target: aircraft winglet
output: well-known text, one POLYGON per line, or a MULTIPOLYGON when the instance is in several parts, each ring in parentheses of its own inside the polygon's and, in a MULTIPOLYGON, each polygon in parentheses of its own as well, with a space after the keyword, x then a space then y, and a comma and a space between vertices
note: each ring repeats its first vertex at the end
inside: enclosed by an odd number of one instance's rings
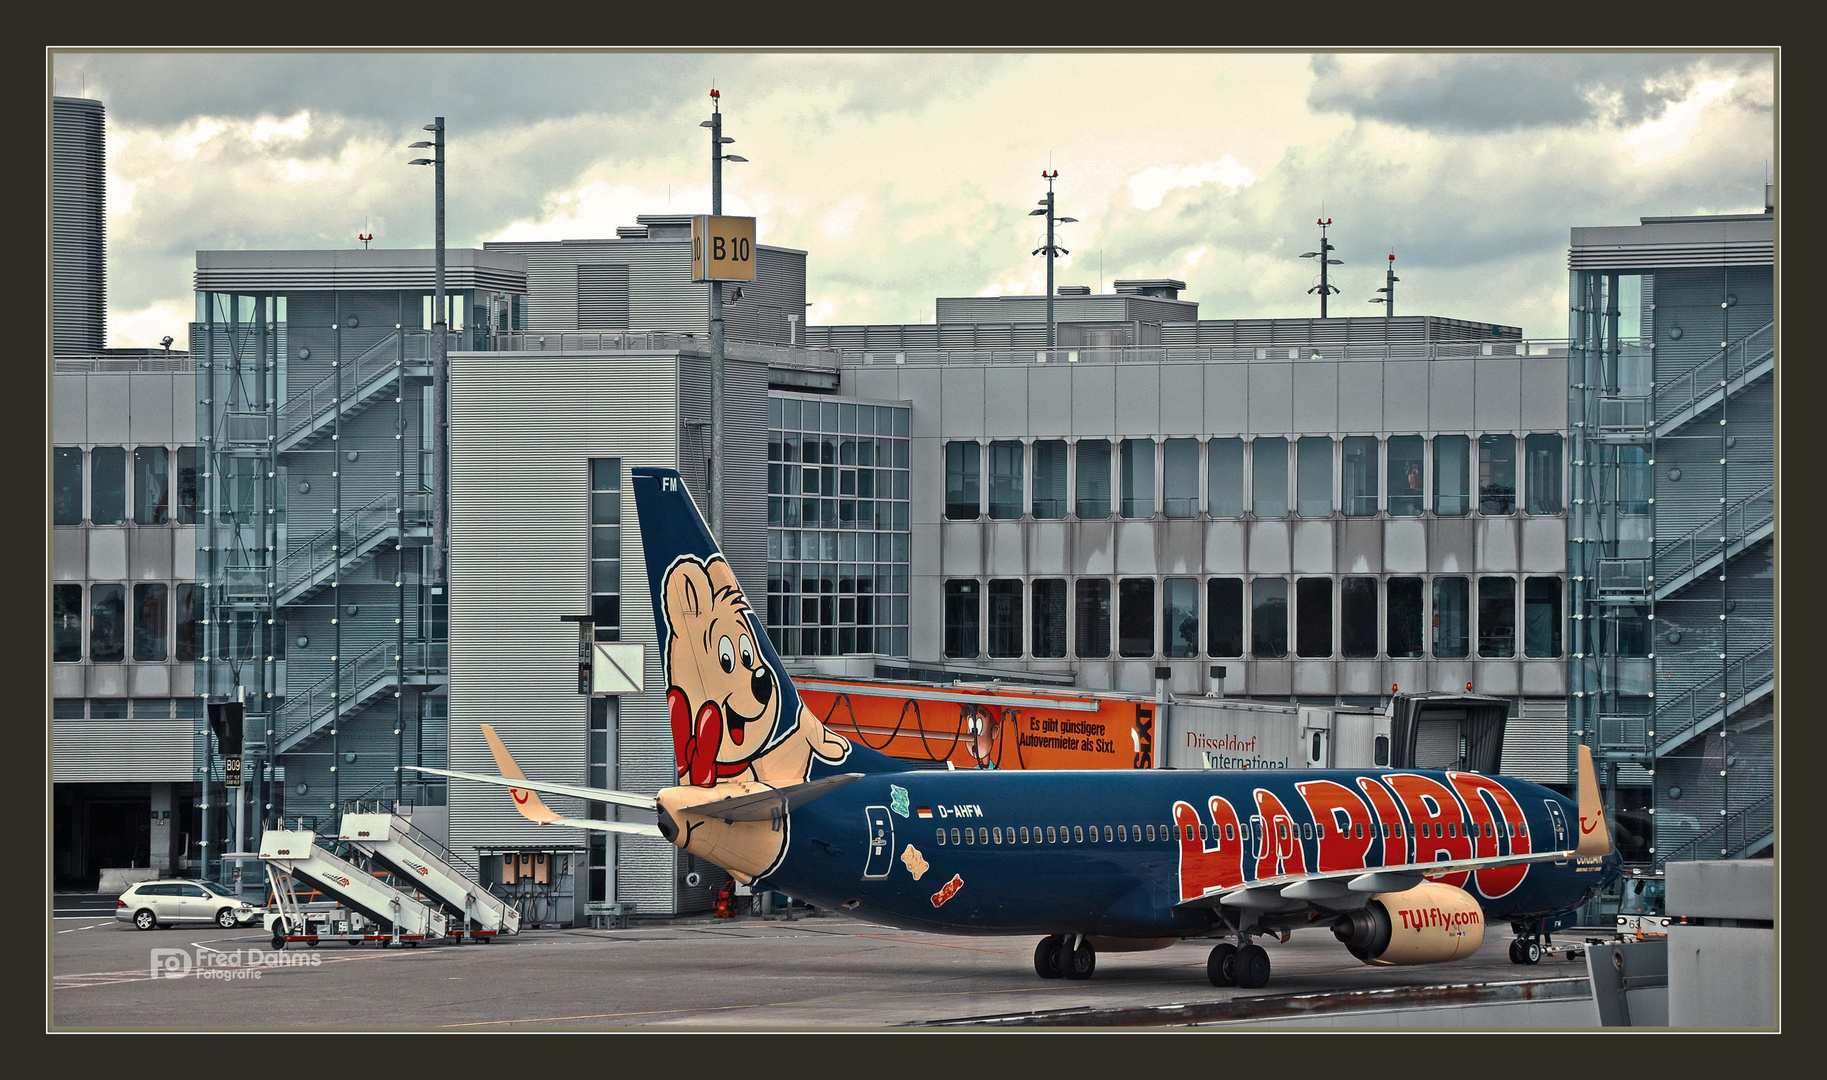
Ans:
POLYGON ((1581 744, 1578 749, 1577 803, 1580 834, 1575 854, 1579 856, 1596 856, 1609 854, 1614 849, 1604 811, 1590 746, 1581 744))

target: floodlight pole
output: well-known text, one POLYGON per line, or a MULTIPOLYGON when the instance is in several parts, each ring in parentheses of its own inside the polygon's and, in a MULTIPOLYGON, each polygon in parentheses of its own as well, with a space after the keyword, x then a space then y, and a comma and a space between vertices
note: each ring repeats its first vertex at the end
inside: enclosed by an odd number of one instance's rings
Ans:
POLYGON ((1395 257, 1392 252, 1388 257, 1388 263, 1386 273, 1386 286, 1377 290, 1385 296, 1371 299, 1371 303, 1385 304, 1385 318, 1393 317, 1395 302, 1395 285, 1400 280, 1394 273, 1394 263, 1395 257))
POLYGON ((434 362, 436 481, 434 580, 445 585, 448 600, 449 514, 449 484, 450 474, 449 424, 448 321, 446 283, 445 186, 445 120, 441 116, 434 119, 435 221, 435 287, 433 332, 434 362))
POLYGON ((1310 294, 1315 292, 1319 294, 1321 307, 1320 318, 1327 318, 1327 302, 1329 294, 1340 290, 1329 284, 1328 266, 1343 264, 1340 260, 1329 259, 1329 253, 1335 249, 1326 238, 1326 230, 1333 221, 1329 218, 1320 218, 1315 221, 1322 229, 1321 242, 1318 252, 1303 253, 1300 257, 1307 258, 1312 257, 1318 259, 1321 267, 1321 280, 1319 285, 1308 290, 1310 294))
MULTIPOLYGON (((712 439, 710 471, 710 525, 714 537, 720 545, 724 542, 725 476, 724 460, 726 371, 722 287, 720 280, 711 280, 709 285, 711 372, 711 417, 712 439)), ((720 216, 722 212, 721 165, 723 158, 719 91, 713 88, 710 93, 713 104, 713 115, 710 122, 711 154, 712 216, 720 216)), ((711 271, 707 250, 702 257, 707 277, 711 271)))

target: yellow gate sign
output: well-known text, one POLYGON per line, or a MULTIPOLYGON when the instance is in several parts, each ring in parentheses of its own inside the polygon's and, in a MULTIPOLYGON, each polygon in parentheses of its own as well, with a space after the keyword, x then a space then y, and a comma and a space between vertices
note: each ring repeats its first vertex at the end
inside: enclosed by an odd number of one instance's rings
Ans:
POLYGON ((752 217, 738 217, 699 215, 692 218, 692 281, 734 281, 751 282, 755 281, 754 258, 756 219, 752 217))

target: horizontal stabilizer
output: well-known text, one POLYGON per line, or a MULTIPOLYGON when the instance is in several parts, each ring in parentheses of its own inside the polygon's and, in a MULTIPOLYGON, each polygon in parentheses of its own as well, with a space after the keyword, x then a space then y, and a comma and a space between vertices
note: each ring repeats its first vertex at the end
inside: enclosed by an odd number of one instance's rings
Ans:
POLYGON ((680 808, 681 813, 712 818, 726 822, 768 820, 777 815, 783 816, 795 809, 843 787, 864 775, 860 773, 845 773, 802 784, 680 808))
POLYGON ((596 819, 581 819, 559 818, 544 822, 544 824, 565 826, 634 835, 663 838, 663 834, 657 825, 646 823, 611 821, 596 819))
POLYGON ((611 790, 572 785, 530 781, 523 778, 512 778, 405 764, 404 768, 441 776, 469 780, 540 793, 568 796, 652 811, 657 810, 657 803, 654 797, 611 790))

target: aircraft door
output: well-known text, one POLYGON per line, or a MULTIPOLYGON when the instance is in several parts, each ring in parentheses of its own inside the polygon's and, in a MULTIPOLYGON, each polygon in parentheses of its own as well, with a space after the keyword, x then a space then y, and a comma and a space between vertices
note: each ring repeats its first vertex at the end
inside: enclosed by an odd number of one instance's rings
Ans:
POLYGON ((865 808, 868 833, 866 864, 863 873, 864 879, 882 879, 888 877, 893 864, 893 826, 889 808, 884 806, 870 806, 865 808))
POLYGON ((1549 820, 1554 836, 1554 849, 1564 851, 1570 847, 1568 827, 1561 806, 1553 800, 1544 800, 1549 820))

